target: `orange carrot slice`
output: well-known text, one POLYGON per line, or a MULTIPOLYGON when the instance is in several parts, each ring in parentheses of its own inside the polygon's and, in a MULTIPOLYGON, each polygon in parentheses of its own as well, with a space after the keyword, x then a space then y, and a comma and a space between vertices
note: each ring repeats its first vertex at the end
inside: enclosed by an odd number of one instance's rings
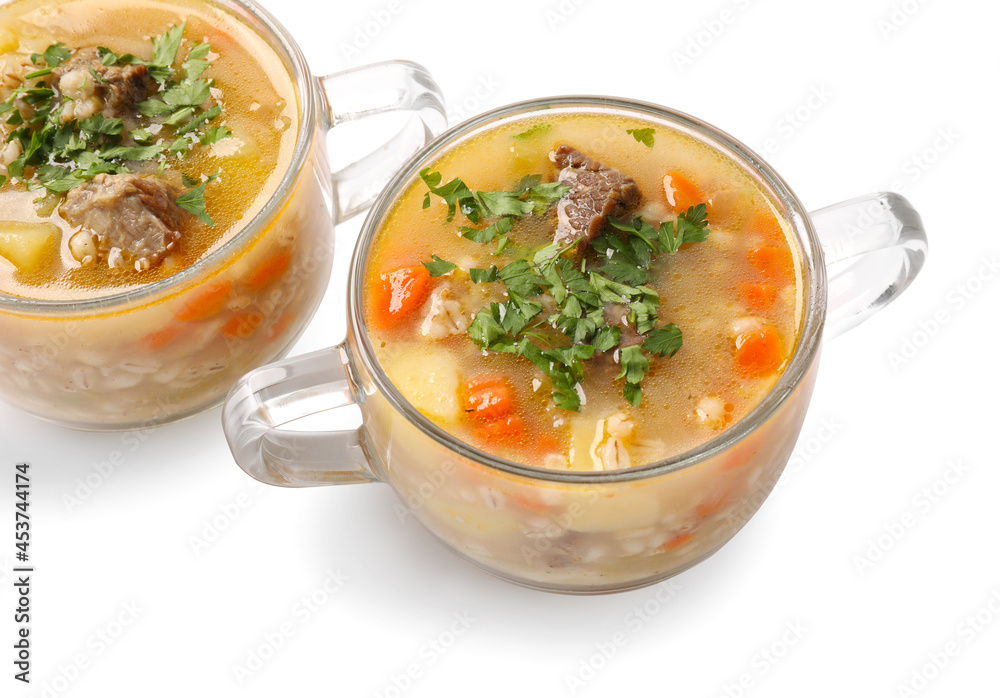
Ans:
POLYGON ((672 170, 663 177, 663 188, 668 202, 674 210, 680 213, 687 211, 689 207, 705 202, 710 207, 710 202, 699 186, 683 175, 672 170))
POLYGON ((473 418, 488 420, 494 420, 513 412, 513 391, 508 380, 502 376, 482 376, 470 380, 467 385, 464 406, 465 411, 473 418))
POLYGON ((431 280, 429 272, 422 264, 395 269, 381 274, 369 290, 371 302, 370 308, 372 324, 381 329, 389 329, 400 323, 421 307, 430 290, 431 280))
POLYGON ((751 249, 747 255, 748 260, 752 266, 764 274, 768 280, 781 285, 790 284, 794 276, 794 266, 790 250, 786 248, 782 248, 771 246, 762 246, 751 249))
POLYGON ((290 253, 286 251, 279 251, 259 264, 247 277, 248 284, 255 290, 260 290, 283 275, 287 269, 290 263, 291 257, 290 253))
POLYGON ((750 233, 761 238, 761 241, 767 244, 774 245, 782 244, 785 240, 785 235, 778 220, 770 210, 759 208, 755 208, 748 221, 747 228, 750 233))
POLYGON ((223 334, 227 337, 237 339, 247 339, 254 333, 261 323, 263 318, 260 314, 254 313, 242 313, 234 316, 227 321, 222 328, 223 334))
POLYGON ((678 549, 683 546, 694 538, 694 534, 690 532, 686 532, 678 535, 669 540, 660 546, 660 550, 667 551, 673 551, 678 549))
POLYGON ((232 284, 227 280, 220 280, 207 285, 185 304, 177 314, 177 319, 183 321, 195 321, 205 319, 219 312, 224 306, 229 296, 232 284))
POLYGON ((765 325, 757 329, 738 335, 735 342, 735 355, 737 370, 746 377, 753 378, 764 377, 778 370, 784 361, 784 352, 781 338, 776 328, 770 325, 765 325))
POLYGON ((525 425, 523 420, 518 414, 509 414, 498 419, 487 422, 477 429, 477 437, 488 445, 497 445, 514 446, 520 443, 525 433, 525 425))
POLYGON ((148 347, 151 351, 159 351, 171 343, 183 333, 185 328, 177 324, 172 324, 153 332, 142 338, 141 343, 148 347))

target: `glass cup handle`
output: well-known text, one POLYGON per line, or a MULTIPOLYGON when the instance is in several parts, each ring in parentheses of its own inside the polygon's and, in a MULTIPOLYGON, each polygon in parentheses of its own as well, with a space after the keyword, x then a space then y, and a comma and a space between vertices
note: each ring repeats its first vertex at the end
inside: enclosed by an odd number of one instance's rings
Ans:
POLYGON ((345 122, 394 111, 409 112, 410 116, 404 127, 383 146, 333 174, 337 201, 335 222, 341 222, 368 208, 390 179, 411 156, 445 129, 447 119, 441 91, 425 68, 410 61, 388 61, 355 68, 318 78, 320 95, 325 99, 325 114, 327 126, 333 128, 345 122))
POLYGON ((272 485, 295 487, 372 482, 380 479, 372 471, 363 449, 359 414, 357 427, 315 431, 300 431, 283 427, 303 418, 323 413, 336 418, 337 411, 357 410, 346 368, 348 360, 345 348, 339 346, 324 349, 266 365, 245 375, 231 391, 223 408, 223 428, 234 458, 242 469, 257 480, 272 485))
POLYGON ((926 258, 927 238, 919 215, 905 198, 896 193, 882 192, 849 200, 812 212, 809 216, 821 242, 828 274, 828 306, 824 333, 826 340, 837 336, 859 324, 889 303, 905 290, 918 274, 926 258))

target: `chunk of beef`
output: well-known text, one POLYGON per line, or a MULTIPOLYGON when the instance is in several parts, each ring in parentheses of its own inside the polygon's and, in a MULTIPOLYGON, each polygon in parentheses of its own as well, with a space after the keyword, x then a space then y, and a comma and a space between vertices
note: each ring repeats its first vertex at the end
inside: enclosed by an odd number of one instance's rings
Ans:
POLYGON ((180 237, 185 213, 176 203, 177 192, 172 185, 154 177, 129 174, 99 174, 91 180, 70 190, 60 210, 65 219, 74 226, 83 226, 83 232, 91 234, 96 258, 107 262, 110 267, 121 269, 130 268, 142 270, 158 264, 173 248, 180 237))
POLYGON ((630 323, 627 318, 630 311, 629 307, 625 305, 614 303, 604 303, 604 317, 606 325, 610 327, 618 327, 621 331, 619 347, 623 348, 639 344, 646 340, 646 336, 639 333, 634 325, 630 323))
POLYGON ((70 100, 63 109, 63 121, 86 118, 100 111, 106 117, 115 117, 131 122, 136 116, 135 105, 149 97, 157 88, 145 65, 103 65, 96 49, 85 49, 78 52, 70 59, 53 70, 54 85, 59 97, 66 97, 70 100))
POLYGON ((603 164, 572 147, 564 144, 557 147, 549 156, 560 169, 559 180, 572 188, 557 204, 558 221, 554 237, 555 242, 562 245, 581 239, 584 245, 600 232, 609 215, 620 215, 639 202, 640 196, 639 188, 634 180, 618 171, 603 164))

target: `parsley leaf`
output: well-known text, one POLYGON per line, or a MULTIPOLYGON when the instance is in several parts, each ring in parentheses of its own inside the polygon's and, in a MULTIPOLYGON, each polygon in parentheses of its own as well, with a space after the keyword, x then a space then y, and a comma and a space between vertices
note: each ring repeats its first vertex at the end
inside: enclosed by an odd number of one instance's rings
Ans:
POLYGON ((140 114, 151 117, 169 114, 175 111, 173 107, 160 99, 151 98, 137 104, 136 107, 140 114))
POLYGON ((204 198, 205 188, 207 180, 193 189, 177 197, 175 201, 179 207, 191 213, 208 226, 214 226, 214 222, 206 211, 204 198))
MULTIPOLYGON (((431 172, 429 168, 424 168, 419 173, 430 191, 425 195, 423 208, 427 209, 430 205, 430 193, 434 193, 444 199, 448 206, 448 221, 453 220, 457 208, 461 207, 464 213, 474 201, 472 193, 461 179, 456 178, 444 185, 440 186, 441 176, 439 172, 431 172)), ((475 218, 469 217, 473 223, 478 223, 479 219, 478 213, 475 218)))
POLYGON ((129 134, 135 143, 142 145, 148 145, 152 143, 154 136, 148 128, 138 128, 130 131, 129 134))
POLYGON ((533 207, 531 203, 520 200, 519 195, 514 192, 476 192, 472 195, 482 210, 482 214, 489 217, 506 216, 522 217, 532 213, 533 207))
POLYGON ((482 349, 490 348, 498 339, 506 335, 506 331, 500 323, 501 318, 499 304, 491 303, 489 307, 485 307, 479 310, 467 331, 474 342, 482 349))
POLYGON ((424 261, 423 265, 428 271, 432 277, 440 277, 452 271, 457 268, 456 264, 444 260, 436 255, 431 254, 431 257, 433 261, 429 263, 424 261))
POLYGON ((99 113, 80 122, 80 130, 96 135, 105 135, 118 136, 123 132, 124 126, 122 120, 114 117, 108 118, 99 113))
POLYGON ((677 217, 676 225, 673 221, 661 223, 658 234, 659 245, 667 252, 673 254, 679 249, 681 245, 687 243, 704 241, 708 234, 706 216, 707 206, 704 202, 695 206, 689 207, 686 212, 677 217))
POLYGON ((516 140, 525 140, 546 133, 551 130, 552 125, 547 123, 538 123, 524 131, 514 135, 512 138, 516 140))
POLYGON ((39 58, 43 59, 51 67, 57 67, 63 62, 71 57, 71 52, 65 48, 64 42, 58 42, 47 47, 42 55, 35 53, 31 55, 32 62, 38 62, 39 58))
POLYGON ((621 371, 616 378, 618 379, 625 378, 626 384, 623 390, 625 398, 634 406, 640 406, 642 393, 640 383, 650 368, 649 362, 637 344, 621 349, 620 358, 621 371))
POLYGON ((209 127, 200 138, 201 146, 209 145, 223 139, 230 137, 232 133, 227 127, 223 126, 217 127, 209 127))
POLYGON ((188 106, 195 107, 200 106, 210 97, 210 83, 203 80, 199 80, 189 83, 187 82, 171 87, 162 94, 162 98, 165 103, 174 107, 179 107, 188 106))
POLYGON ((456 178, 443 185, 439 184, 443 178, 439 172, 432 172, 429 168, 425 168, 419 173, 429 190, 425 195, 422 207, 426 210, 430 205, 430 197, 432 193, 444 199, 448 206, 448 222, 452 221, 457 211, 461 211, 472 223, 477 223, 484 217, 522 217, 533 214, 540 215, 548 205, 556 201, 571 189, 561 182, 540 184, 540 178, 525 178, 515 191, 481 192, 472 192, 461 179, 456 178))
POLYGON ((210 66, 210 62, 206 59, 211 51, 211 46, 206 43, 201 43, 193 47, 189 52, 187 58, 182 66, 187 80, 192 81, 197 80, 206 69, 210 66))
POLYGON ((152 42, 153 50, 152 60, 150 62, 153 66, 167 68, 171 66, 176 59, 176 55, 180 45, 185 27, 185 23, 172 26, 162 36, 153 38, 152 42))
POLYGON ((486 270, 475 268, 469 270, 470 277, 473 283, 477 283, 494 282, 498 280, 498 268, 494 265, 486 270))
POLYGON ((642 129, 626 129, 626 132, 634 137, 636 141, 650 148, 652 148, 654 144, 654 137, 655 129, 651 128, 644 128, 642 129))
POLYGON ((466 227, 461 227, 460 231, 463 237, 478 243, 487 243, 491 242, 498 236, 506 236, 510 231, 513 225, 513 219, 509 217, 504 217, 482 229, 466 227))
POLYGON ((642 348, 650 353, 660 357, 673 356, 682 347, 682 337, 680 329, 674 324, 671 323, 661 328, 653 330, 649 332, 646 339, 642 343, 642 348))
POLYGON ((621 332, 620 328, 613 326, 603 326, 596 333, 593 340, 593 344, 595 351, 608 351, 618 346, 620 339, 621 332))
POLYGON ((97 51, 102 65, 107 66, 112 66, 118 63, 119 59, 118 55, 106 47, 98 46, 97 51))

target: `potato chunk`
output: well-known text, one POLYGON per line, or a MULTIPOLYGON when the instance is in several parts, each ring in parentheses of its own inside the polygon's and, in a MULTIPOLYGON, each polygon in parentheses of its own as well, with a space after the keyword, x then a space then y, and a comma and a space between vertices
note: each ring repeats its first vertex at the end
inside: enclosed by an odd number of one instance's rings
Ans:
POLYGON ((54 249, 58 236, 58 228, 50 223, 31 224, 10 222, 1 222, 0 227, 0 255, 12 262, 20 273, 32 272, 40 265, 46 254, 54 249))
POLYGON ((402 395, 416 408, 431 417, 447 422, 456 422, 460 416, 459 389, 459 374, 448 353, 414 350, 393 361, 388 368, 389 376, 402 395))
POLYGON ((4 54, 11 53, 17 50, 19 46, 20 40, 17 34, 8 25, 0 25, 0 54, 4 54))

